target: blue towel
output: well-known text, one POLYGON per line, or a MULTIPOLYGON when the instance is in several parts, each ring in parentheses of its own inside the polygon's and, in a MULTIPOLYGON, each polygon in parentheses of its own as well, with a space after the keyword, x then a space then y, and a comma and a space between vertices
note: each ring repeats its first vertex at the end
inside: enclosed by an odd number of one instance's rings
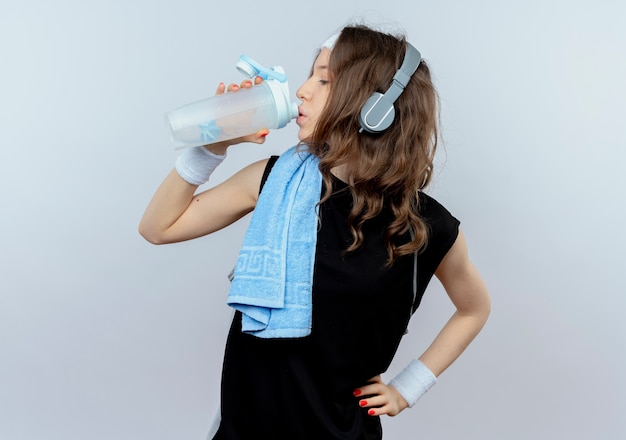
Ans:
POLYGON ((278 158, 264 186, 253 214, 236 264, 227 302, 231 307, 242 312, 242 331, 263 338, 298 338, 310 334, 312 318, 312 283, 318 225, 318 203, 320 199, 322 181, 318 166, 319 159, 311 153, 299 151, 293 146, 278 158))

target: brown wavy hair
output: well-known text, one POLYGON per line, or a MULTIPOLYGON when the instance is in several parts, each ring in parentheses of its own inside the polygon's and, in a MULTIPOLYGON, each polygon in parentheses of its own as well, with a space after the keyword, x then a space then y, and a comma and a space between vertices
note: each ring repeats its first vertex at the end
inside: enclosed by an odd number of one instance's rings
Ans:
POLYGON ((364 102, 375 92, 384 93, 389 87, 394 75, 402 63, 406 52, 406 39, 377 31, 362 25, 353 25, 343 28, 331 52, 329 61, 330 91, 325 107, 311 136, 303 141, 320 159, 320 168, 327 189, 320 202, 327 201, 332 192, 331 169, 344 164, 353 201, 349 222, 354 240, 345 251, 354 251, 362 245, 364 239, 362 228, 364 223, 378 215, 385 205, 390 208, 395 219, 386 227, 385 235, 390 265, 400 256, 411 254, 423 248, 428 238, 428 227, 419 214, 419 193, 430 182, 438 137, 439 101, 427 64, 423 60, 395 104, 395 118, 391 126, 381 134, 359 133, 359 114, 364 102), (400 244, 398 238, 411 231, 412 241, 400 244))

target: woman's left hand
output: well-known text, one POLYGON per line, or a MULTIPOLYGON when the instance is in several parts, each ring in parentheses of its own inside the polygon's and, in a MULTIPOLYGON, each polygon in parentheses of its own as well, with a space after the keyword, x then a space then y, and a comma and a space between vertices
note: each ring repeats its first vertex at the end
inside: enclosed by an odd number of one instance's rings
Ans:
POLYGON ((361 397, 357 404, 364 408, 369 408, 368 415, 373 416, 387 415, 391 416, 395 416, 408 407, 408 403, 392 385, 385 384, 382 380, 381 376, 379 375, 369 380, 367 385, 356 389, 353 393, 356 397, 361 397))

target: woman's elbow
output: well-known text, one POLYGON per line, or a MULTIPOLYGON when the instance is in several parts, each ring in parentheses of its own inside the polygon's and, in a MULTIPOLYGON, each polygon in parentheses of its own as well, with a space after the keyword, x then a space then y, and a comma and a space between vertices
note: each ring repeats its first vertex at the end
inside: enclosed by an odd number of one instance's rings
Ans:
POLYGON ((467 316, 471 316, 478 323, 480 323, 481 327, 485 324, 488 319, 491 312, 491 298, 486 286, 480 277, 473 277, 473 284, 470 279, 465 283, 465 288, 455 292, 451 297, 456 307, 458 313, 467 316))
POLYGON ((484 325, 488 319, 491 312, 491 298, 485 286, 483 286, 481 293, 474 298, 474 305, 472 313, 480 322, 484 325))
POLYGON ((150 227, 141 222, 138 227, 138 231, 141 236, 147 241, 152 244, 156 245, 167 244, 168 242, 162 234, 153 228, 150 227))
POLYGON ((491 302, 489 298, 487 298, 486 303, 482 305, 480 312, 480 316, 483 325, 486 323, 491 313, 491 302))

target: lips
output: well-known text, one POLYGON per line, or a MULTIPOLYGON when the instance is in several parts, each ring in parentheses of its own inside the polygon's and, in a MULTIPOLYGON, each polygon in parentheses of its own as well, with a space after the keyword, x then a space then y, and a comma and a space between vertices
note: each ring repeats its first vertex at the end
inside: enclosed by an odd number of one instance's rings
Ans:
POLYGON ((306 118, 306 115, 302 113, 302 112, 299 107, 298 111, 299 110, 298 116, 296 122, 297 124, 301 124, 306 118))

